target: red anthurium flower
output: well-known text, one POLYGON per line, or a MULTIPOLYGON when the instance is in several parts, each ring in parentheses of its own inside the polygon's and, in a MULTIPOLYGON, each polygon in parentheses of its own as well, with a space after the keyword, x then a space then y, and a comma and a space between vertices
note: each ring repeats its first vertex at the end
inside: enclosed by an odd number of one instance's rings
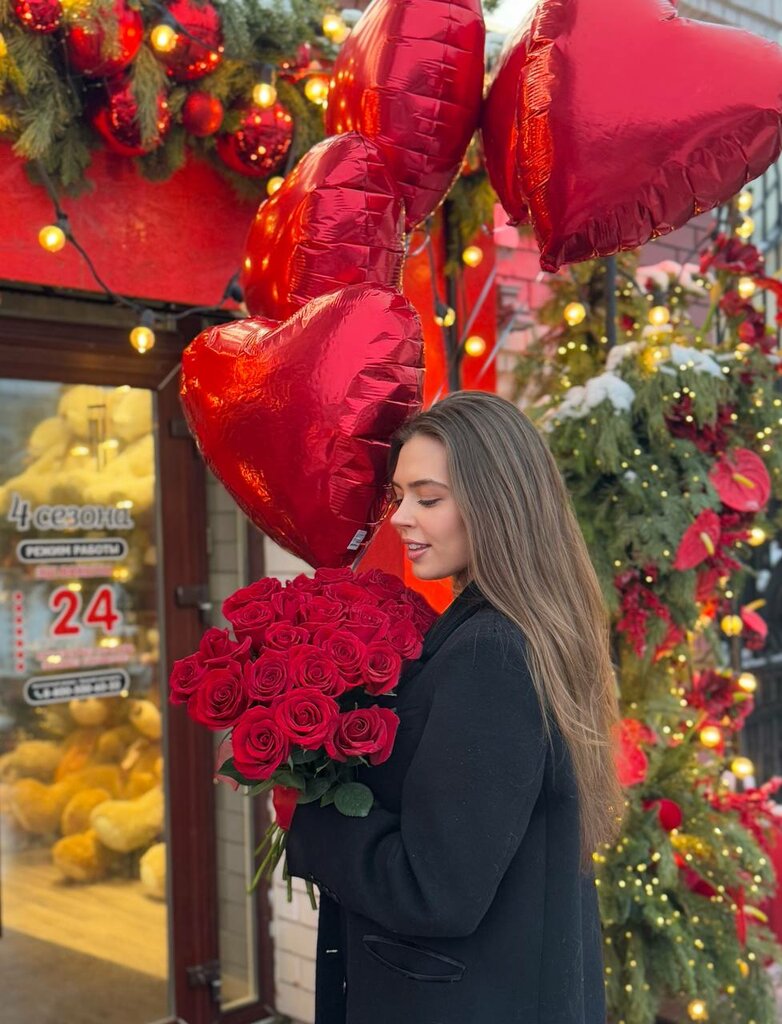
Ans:
POLYGON ((760 600, 744 606, 740 610, 740 616, 746 628, 756 634, 760 639, 765 640, 768 635, 768 626, 765 620, 758 613, 756 609, 763 606, 766 601, 760 600))
POLYGON ((719 517, 713 510, 706 510, 700 513, 692 525, 686 530, 678 547, 674 564, 675 569, 682 571, 693 568, 714 555, 719 543, 721 530, 719 517))
POLYGON ((771 481, 765 465, 760 457, 749 449, 737 449, 723 457, 710 471, 709 478, 724 505, 742 512, 758 512, 769 502, 771 490, 771 481))

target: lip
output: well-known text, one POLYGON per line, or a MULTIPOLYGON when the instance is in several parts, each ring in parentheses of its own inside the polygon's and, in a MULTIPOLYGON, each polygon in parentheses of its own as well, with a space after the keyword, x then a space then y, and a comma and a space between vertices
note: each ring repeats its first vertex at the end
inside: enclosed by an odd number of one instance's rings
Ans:
POLYGON ((415 561, 422 557, 430 548, 430 544, 426 546, 416 550, 411 550, 411 544, 414 544, 418 542, 415 542, 408 541, 404 543, 407 550, 407 556, 411 561, 415 561))

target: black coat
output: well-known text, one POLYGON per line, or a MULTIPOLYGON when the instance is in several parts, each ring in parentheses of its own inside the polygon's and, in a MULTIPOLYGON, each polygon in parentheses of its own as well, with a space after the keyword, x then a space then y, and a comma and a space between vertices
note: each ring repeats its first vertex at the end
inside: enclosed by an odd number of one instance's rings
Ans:
POLYGON ((317 883, 321 894, 316 977, 316 1024, 605 1024, 605 1008, 601 934, 594 877, 579 870, 578 797, 570 759, 560 733, 552 725, 552 744, 545 743, 541 712, 525 660, 523 635, 471 585, 457 598, 427 634, 421 659, 407 667, 398 689, 399 732, 390 760, 359 774, 375 793, 376 806, 366 818, 350 818, 316 803, 297 808, 287 842, 290 873, 317 883))

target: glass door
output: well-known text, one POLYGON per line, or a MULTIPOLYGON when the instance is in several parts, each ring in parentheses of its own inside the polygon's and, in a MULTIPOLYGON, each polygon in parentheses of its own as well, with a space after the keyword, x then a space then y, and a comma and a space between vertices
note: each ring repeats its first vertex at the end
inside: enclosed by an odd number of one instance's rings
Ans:
POLYGON ((0 984, 5 1018, 42 1024, 142 1024, 170 1017, 170 990, 165 761, 162 734, 164 675, 160 652, 158 545, 158 491, 153 391, 0 378, 0 984))

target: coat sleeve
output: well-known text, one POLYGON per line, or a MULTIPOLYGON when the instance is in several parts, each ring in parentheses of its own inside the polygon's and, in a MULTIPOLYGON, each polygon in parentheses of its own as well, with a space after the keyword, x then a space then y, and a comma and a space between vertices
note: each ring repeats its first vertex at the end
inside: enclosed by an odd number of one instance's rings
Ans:
POLYGON ((545 745, 542 713, 526 663, 522 636, 493 610, 478 614, 453 636, 440 654, 441 676, 436 680, 432 707, 421 739, 404 781, 400 815, 375 807, 365 819, 345 817, 332 806, 302 805, 296 811, 288 840, 288 866, 292 874, 312 880, 351 911, 374 920, 391 931, 419 936, 454 937, 471 935, 490 907, 500 882, 520 844, 541 789, 545 760, 545 745))

